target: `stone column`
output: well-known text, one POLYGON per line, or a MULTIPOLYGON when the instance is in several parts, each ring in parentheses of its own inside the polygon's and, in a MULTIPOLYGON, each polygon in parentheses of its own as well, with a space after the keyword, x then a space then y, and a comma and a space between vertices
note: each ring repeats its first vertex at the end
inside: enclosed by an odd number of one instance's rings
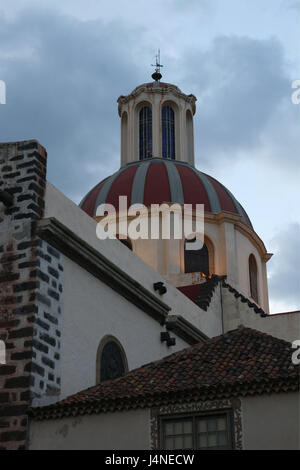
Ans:
POLYGON ((59 340, 61 333, 60 321, 62 305, 62 279, 63 269, 62 256, 50 246, 34 235, 34 222, 43 217, 46 179, 46 150, 36 141, 26 141, 0 145, 0 255, 1 259, 0 274, 0 339, 4 341, 6 352, 6 364, 0 364, 0 449, 25 449, 27 439, 27 408, 44 397, 57 398, 60 390, 59 363, 59 340))

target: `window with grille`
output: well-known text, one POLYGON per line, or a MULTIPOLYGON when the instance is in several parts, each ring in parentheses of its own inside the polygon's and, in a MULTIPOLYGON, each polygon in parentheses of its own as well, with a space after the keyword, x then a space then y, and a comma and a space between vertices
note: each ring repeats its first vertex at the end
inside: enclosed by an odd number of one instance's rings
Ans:
POLYGON ((144 106, 139 113, 139 156, 140 160, 152 157, 152 109, 148 106, 144 106))
POLYGON ((164 426, 164 444, 163 448, 167 450, 178 449, 193 449, 193 424, 192 419, 180 420, 175 420, 165 421, 164 426))
POLYGON ((169 450, 180 450, 184 449, 201 450, 233 449, 232 441, 231 422, 230 411, 222 413, 214 413, 206 415, 192 415, 180 418, 163 418, 161 421, 161 429, 162 449, 169 450))
POLYGON ((163 158, 175 159, 175 114, 173 109, 169 106, 163 106, 162 111, 162 154, 163 158))

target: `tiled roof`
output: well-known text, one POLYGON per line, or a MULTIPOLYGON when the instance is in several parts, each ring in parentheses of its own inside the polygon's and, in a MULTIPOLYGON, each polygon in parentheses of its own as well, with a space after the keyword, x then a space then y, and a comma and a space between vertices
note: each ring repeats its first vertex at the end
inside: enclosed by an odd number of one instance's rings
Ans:
POLYGON ((140 203, 150 208, 151 204, 161 204, 162 202, 184 204, 191 204, 195 210, 197 204, 203 204, 205 212, 216 214, 224 211, 238 215, 243 223, 252 228, 251 222, 246 212, 230 191, 214 178, 198 170, 188 163, 159 157, 154 157, 128 163, 112 175, 98 183, 81 201, 80 206, 84 211, 92 217, 96 216, 97 209, 100 203, 112 204, 118 212, 119 208, 119 196, 127 196, 128 207, 133 204, 140 203))
POLYGON ((219 276, 214 274, 208 277, 204 275, 206 278, 206 282, 200 284, 196 284, 185 286, 177 287, 177 289, 185 295, 191 300, 195 303, 201 308, 206 311, 209 305, 214 294, 215 289, 219 282, 222 282, 222 287, 226 288, 238 299, 243 303, 247 303, 250 308, 253 308, 255 313, 260 314, 261 318, 262 317, 270 316, 265 313, 263 309, 242 294, 236 289, 229 284, 225 280, 226 276, 219 276))
POLYGON ((248 307, 253 308, 255 313, 259 314, 262 317, 270 317, 270 315, 266 314, 262 308, 260 307, 255 303, 250 300, 238 291, 225 281, 225 279, 222 279, 222 286, 226 288, 238 299, 243 303, 247 303, 248 307))
POLYGON ((293 350, 290 343, 248 328, 240 328, 220 336, 213 338, 131 371, 121 378, 111 381, 107 381, 71 396, 53 405, 31 409, 30 414, 36 419, 52 419, 71 416, 154 406, 191 401, 270 393, 294 391, 299 389, 299 377, 300 367, 295 365, 291 361, 293 350))
POLYGON ((177 289, 189 298, 201 308, 206 311, 208 307, 213 296, 214 291, 220 279, 218 276, 214 275, 210 278, 207 278, 204 283, 185 286, 177 287, 177 289))

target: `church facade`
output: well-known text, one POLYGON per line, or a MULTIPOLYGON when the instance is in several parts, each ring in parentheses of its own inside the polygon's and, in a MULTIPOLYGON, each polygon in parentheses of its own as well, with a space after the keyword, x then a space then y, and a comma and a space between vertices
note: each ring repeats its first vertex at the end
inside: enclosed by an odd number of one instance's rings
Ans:
POLYGON ((36 140, 0 144, 1 200, 0 233, 0 340, 5 346, 5 363, 0 364, 0 447, 7 449, 74 448, 122 449, 227 448, 297 448, 299 441, 299 367, 293 363, 291 342, 300 338, 300 312, 269 315, 266 263, 271 257, 252 225, 247 213, 230 191, 214 178, 196 169, 194 161, 194 132, 193 117, 196 111, 196 97, 184 94, 176 85, 162 83, 157 75, 153 82, 138 86, 130 95, 118 97, 118 107, 121 123, 121 168, 91 189, 78 207, 46 180, 47 152, 36 140), (191 205, 193 219, 197 203, 204 206, 204 243, 200 249, 190 249, 191 239, 132 239, 120 231, 115 238, 98 239, 96 226, 104 220, 97 211, 101 203, 115 208, 120 228, 119 196, 127 197, 127 210, 134 205, 191 205))

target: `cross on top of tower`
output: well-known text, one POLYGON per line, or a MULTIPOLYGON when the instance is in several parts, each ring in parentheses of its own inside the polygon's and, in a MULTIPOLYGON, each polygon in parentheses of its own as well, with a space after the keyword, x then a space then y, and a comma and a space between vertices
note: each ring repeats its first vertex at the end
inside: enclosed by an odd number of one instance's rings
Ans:
POLYGON ((156 62, 155 64, 151 64, 151 66, 155 67, 155 71, 152 75, 152 77, 155 81, 159 81, 162 77, 162 74, 160 73, 160 69, 164 66, 160 64, 160 51, 158 48, 158 52, 155 57, 156 57, 156 62))

